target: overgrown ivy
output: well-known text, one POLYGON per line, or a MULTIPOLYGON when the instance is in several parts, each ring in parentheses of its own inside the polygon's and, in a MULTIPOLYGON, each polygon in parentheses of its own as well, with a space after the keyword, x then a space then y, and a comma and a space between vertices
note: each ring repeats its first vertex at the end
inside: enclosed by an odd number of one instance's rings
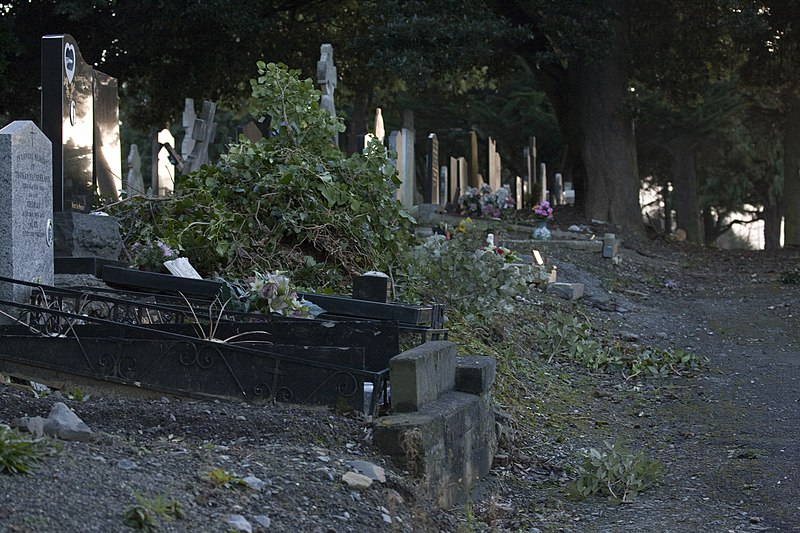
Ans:
POLYGON ((402 262, 410 238, 407 230, 413 219, 395 199, 394 189, 399 183, 394 167, 389 164, 383 147, 375 141, 362 153, 347 157, 331 143, 335 134, 344 130, 342 122, 319 106, 320 93, 309 79, 299 80, 299 71, 287 69, 286 65, 258 62, 258 78, 251 80, 253 99, 252 114, 269 123, 273 135, 254 142, 243 139, 215 164, 178 180, 172 197, 161 199, 134 197, 108 209, 120 219, 127 246, 159 240, 186 256, 204 277, 220 275, 231 279, 250 275, 255 271, 287 270, 294 283, 319 288, 347 284, 349 275, 367 270, 397 268, 402 262))

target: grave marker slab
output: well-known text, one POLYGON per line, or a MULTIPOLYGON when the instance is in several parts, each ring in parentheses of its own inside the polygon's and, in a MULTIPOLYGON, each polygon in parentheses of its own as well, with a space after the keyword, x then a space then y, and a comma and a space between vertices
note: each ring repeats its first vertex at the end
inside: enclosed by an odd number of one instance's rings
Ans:
MULTIPOLYGON (((53 204, 52 143, 31 121, 16 121, 0 130, 0 276, 52 285, 54 276, 52 208, 53 204)), ((0 290, 0 299, 23 303, 29 298, 30 288, 17 285, 3 284, 0 290)))
POLYGON ((409 209, 414 206, 416 186, 415 165, 415 133, 413 123, 413 114, 406 113, 404 117, 404 125, 401 131, 402 141, 402 152, 398 154, 399 163, 398 168, 400 172, 401 186, 400 199, 404 208, 409 209))
POLYGON ((136 144, 132 144, 127 159, 128 166, 129 168, 126 180, 125 189, 128 195, 129 196, 146 193, 145 192, 143 177, 141 170, 141 157, 136 144))
POLYGON ((42 116, 42 130, 53 144, 53 207, 55 212, 66 211, 89 212, 97 194, 113 201, 117 199, 122 188, 122 158, 120 141, 117 80, 92 68, 83 58, 73 37, 65 34, 47 35, 42 38, 42 116))
POLYGON ((426 175, 424 203, 439 204, 439 147, 438 138, 435 133, 430 133, 427 138, 426 175))
MULTIPOLYGON (((326 43, 321 45, 320 50, 320 59, 317 63, 317 81, 320 86, 322 93, 320 100, 320 107, 326 110, 334 117, 336 117, 334 94, 338 81, 337 69, 334 63, 333 54, 333 48, 331 44, 326 43)), ((333 143, 338 147, 338 134, 334 134, 333 143)))

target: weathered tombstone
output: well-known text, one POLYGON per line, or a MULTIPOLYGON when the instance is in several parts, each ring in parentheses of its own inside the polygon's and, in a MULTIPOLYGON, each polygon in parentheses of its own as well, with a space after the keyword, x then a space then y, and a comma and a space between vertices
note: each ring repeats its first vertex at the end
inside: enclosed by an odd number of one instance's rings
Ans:
POLYGON ((539 172, 541 183, 541 192, 540 201, 544 201, 548 200, 547 176, 546 165, 545 163, 540 163, 540 172, 539 172))
POLYGON ((413 116, 413 112, 408 111, 404 113, 404 124, 401 131, 402 137, 402 151, 398 155, 399 162, 398 169, 400 172, 401 186, 400 199, 402 204, 406 209, 410 209, 414 205, 416 185, 415 181, 415 136, 413 116))
POLYGON ((435 204, 439 204, 439 170, 438 151, 439 147, 438 142, 438 136, 434 133, 430 133, 427 138, 426 174, 426 178, 423 203, 435 204))
POLYGON ((141 170, 141 158, 136 144, 132 144, 127 158, 128 168, 128 172, 125 187, 128 196, 136 195, 145 193, 143 176, 141 170))
POLYGON ((468 166, 467 161, 465 157, 458 157, 458 186, 460 193, 458 194, 463 194, 467 187, 468 173, 468 166))
POLYGON ((536 173, 537 169, 537 150, 536 137, 529 137, 528 156, 528 184, 527 191, 533 195, 533 186, 537 179, 536 173))
MULTIPOLYGON (((394 131, 390 133, 388 143, 389 145, 390 161, 394 166, 397 171, 398 178, 402 180, 403 173, 402 168, 402 160, 401 156, 403 149, 403 137, 401 131, 394 131)), ((402 196, 403 189, 401 184, 395 189, 395 198, 403 205, 405 205, 402 196)))
POLYGON ((449 181, 448 179, 449 187, 448 202, 455 204, 462 192, 459 188, 458 181, 458 171, 459 171, 457 158, 451 156, 449 163, 449 181))
POLYGON ((575 191, 572 182, 564 182, 564 200, 567 205, 575 205, 575 191))
POLYGON ((190 98, 185 98, 185 106, 182 115, 182 125, 185 129, 185 133, 181 148, 181 155, 183 160, 187 160, 190 154, 191 154, 196 142, 192 135, 196 116, 194 104, 194 99, 190 98))
POLYGON ((477 134, 473 129, 470 133, 470 140, 469 185, 471 187, 480 187, 481 184, 479 179, 478 168, 479 163, 478 148, 477 134))
POLYGON ((176 173, 175 166, 170 160, 169 151, 163 148, 167 144, 174 146, 175 141, 174 137, 168 129, 163 128, 156 136, 153 146, 154 148, 152 162, 152 191, 155 196, 162 197, 166 195, 174 190, 175 177, 176 173))
POLYGON ((496 142, 489 136, 488 145, 488 171, 489 184, 492 191, 497 191, 501 185, 501 171, 499 165, 498 155, 496 151, 496 142))
POLYGON ((564 205, 562 174, 558 173, 555 173, 554 178, 554 205, 564 205))
MULTIPOLYGON (((52 285, 54 276, 53 222, 52 143, 31 121, 15 121, 0 130, 0 276, 52 285)), ((0 284, 0 299, 22 303, 30 297, 30 288, 16 285, 0 284)))
MULTIPOLYGON (((320 52, 320 59, 317 63, 317 81, 321 87, 322 93, 319 106, 326 110, 334 117, 336 117, 334 99, 334 95, 337 84, 337 69, 334 63, 333 54, 333 48, 331 44, 326 43, 321 45, 320 52)), ((338 135, 334 135, 334 145, 338 146, 338 135)))
POLYGON ((446 205, 449 194, 448 195, 450 181, 448 177, 448 166, 442 165, 439 172, 439 203, 442 207, 446 205))
POLYGON ((385 143, 385 130, 384 121, 382 116, 382 112, 381 108, 376 108, 375 123, 375 137, 379 139, 381 143, 385 143))

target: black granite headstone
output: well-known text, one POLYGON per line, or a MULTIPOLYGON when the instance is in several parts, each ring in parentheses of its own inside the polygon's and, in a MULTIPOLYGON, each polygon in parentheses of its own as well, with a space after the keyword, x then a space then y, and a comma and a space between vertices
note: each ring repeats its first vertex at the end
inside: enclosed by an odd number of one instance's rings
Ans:
POLYGON ((53 144, 53 207, 55 212, 68 211, 89 212, 99 191, 103 197, 116 200, 121 186, 121 153, 118 116, 117 80, 96 70, 83 59, 75 39, 68 34, 46 35, 42 38, 42 130, 53 144))

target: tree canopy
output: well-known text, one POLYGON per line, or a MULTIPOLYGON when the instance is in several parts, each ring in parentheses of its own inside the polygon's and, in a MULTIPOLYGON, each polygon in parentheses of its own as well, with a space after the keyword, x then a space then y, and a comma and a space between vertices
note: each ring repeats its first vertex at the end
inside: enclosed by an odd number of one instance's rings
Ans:
POLYGON ((85 59, 120 80, 123 124, 144 131, 178 119, 184 97, 213 100, 231 110, 245 110, 257 60, 284 62, 313 76, 321 42, 333 43, 339 75, 336 103, 348 126, 350 152, 368 128, 373 107, 383 107, 388 127, 398 127, 404 107, 416 111, 420 126, 437 133, 456 150, 471 128, 496 139, 510 167, 521 171, 520 153, 531 135, 538 137, 551 166, 574 183, 585 214, 642 232, 638 195, 641 179, 655 172, 674 187, 678 223, 695 242, 710 238, 709 220, 746 202, 768 224, 772 242, 786 204, 787 243, 800 245, 800 119, 799 85, 792 73, 798 61, 800 1, 654 0, 643 10, 631 0, 463 0, 346 0, 334 3, 317 0, 209 0, 205 2, 85 0, 16 1, 0 6, 0 117, 38 120, 41 37, 48 33, 70 33, 76 38, 85 59), (726 162, 717 147, 731 142, 739 164, 726 162), (641 95, 661 104, 644 106, 641 95), (725 86, 726 92, 708 90, 725 86))

